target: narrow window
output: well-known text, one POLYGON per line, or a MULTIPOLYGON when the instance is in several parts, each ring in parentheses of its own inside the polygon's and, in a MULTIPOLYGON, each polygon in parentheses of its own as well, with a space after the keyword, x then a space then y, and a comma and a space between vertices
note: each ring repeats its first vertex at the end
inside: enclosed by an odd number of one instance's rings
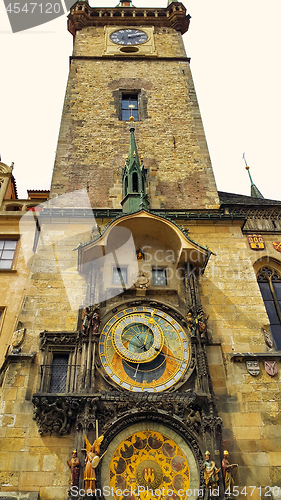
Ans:
POLYGON ((16 248, 17 242, 16 240, 0 240, 0 269, 12 269, 12 266, 16 248))
POLYGON ((132 182, 133 192, 138 192, 138 176, 136 172, 134 172, 132 176, 132 182))
POLYGON ((127 268, 125 267, 114 267, 113 270, 112 282, 116 285, 120 285, 127 284, 127 268))
POLYGON ((4 316, 4 309, 5 311, 4 307, 0 307, 0 331, 1 329, 4 316))
POLYGON ((265 306, 269 319, 271 332, 275 346, 277 350, 281 350, 281 276, 279 272, 269 267, 264 267, 259 270, 257 277, 258 282, 265 306))
POLYGON ((130 116, 134 117, 135 121, 139 121, 138 104, 138 94, 122 94, 122 121, 129 121, 130 116))
POLYGON ((128 192, 128 177, 125 178, 124 189, 124 195, 126 196, 128 192))
POLYGON ((153 285, 159 286, 163 286, 167 285, 167 275, 165 267, 164 269, 152 268, 152 277, 153 285))
POLYGON ((50 393, 65 393, 66 391, 68 364, 69 354, 53 354, 53 361, 51 369, 51 374, 49 390, 50 393))

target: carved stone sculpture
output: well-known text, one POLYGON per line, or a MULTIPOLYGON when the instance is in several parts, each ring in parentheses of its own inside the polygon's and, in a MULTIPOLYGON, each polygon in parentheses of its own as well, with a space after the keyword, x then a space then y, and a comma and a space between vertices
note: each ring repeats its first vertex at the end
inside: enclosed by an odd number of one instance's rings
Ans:
POLYGON ((70 461, 67 461, 67 464, 70 469, 71 473, 71 486, 75 486, 79 487, 80 466, 80 462, 77 456, 77 450, 73 450, 72 455, 72 457, 70 461))

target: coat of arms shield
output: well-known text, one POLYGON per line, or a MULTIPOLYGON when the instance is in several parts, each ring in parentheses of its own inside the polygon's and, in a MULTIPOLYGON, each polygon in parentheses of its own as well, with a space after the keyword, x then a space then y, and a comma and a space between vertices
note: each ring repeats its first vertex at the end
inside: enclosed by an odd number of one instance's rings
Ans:
POLYGON ((274 249, 278 251, 279 252, 281 252, 281 242, 274 242, 272 243, 274 248, 274 249))
POLYGON ((274 361, 265 361, 265 369, 268 374, 273 377, 274 376, 276 375, 278 371, 277 367, 277 363, 274 361))
POLYGON ((18 348, 23 342, 25 334, 26 329, 24 328, 21 329, 16 331, 15 331, 12 336, 12 344, 13 348, 18 348))
POLYGON ((256 376, 259 375, 260 370, 259 366, 259 362, 257 361, 246 361, 246 366, 248 371, 252 376, 256 376))
POLYGON ((252 250, 264 250, 265 248, 265 244, 263 236, 258 234, 251 234, 247 236, 247 237, 249 245, 252 250))

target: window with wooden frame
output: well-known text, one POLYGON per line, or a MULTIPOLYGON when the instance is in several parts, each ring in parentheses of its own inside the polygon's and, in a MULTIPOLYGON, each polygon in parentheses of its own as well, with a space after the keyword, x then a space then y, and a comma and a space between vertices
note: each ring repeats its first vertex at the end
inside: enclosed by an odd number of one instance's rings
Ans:
POLYGON ((263 267, 258 271, 257 275, 257 279, 261 293, 269 319, 270 324, 270 328, 276 350, 281 350, 281 273, 272 267, 267 265, 263 267))
POLYGON ((18 240, 14 239, 0 239, 0 269, 7 270, 12 269, 13 264, 18 240))

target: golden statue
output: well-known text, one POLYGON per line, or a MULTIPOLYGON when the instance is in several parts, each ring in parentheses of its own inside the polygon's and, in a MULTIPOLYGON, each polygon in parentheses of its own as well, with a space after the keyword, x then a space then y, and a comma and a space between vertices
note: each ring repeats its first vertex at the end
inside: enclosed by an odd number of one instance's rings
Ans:
POLYGON ((210 452, 206 450, 205 455, 205 460, 203 464, 204 473, 204 477, 205 483, 209 490, 212 492, 213 488, 217 488, 219 478, 218 477, 218 472, 221 470, 216 467, 215 462, 210 460, 210 452))
POLYGON ((86 450, 85 467, 84 473, 85 493, 89 490, 95 491, 95 487, 96 477, 95 468, 98 466, 101 459, 100 454, 100 446, 102 441, 104 437, 103 435, 98 438, 94 441, 93 445, 91 445, 85 433, 86 450))
POLYGON ((238 464, 229 464, 228 457, 229 459, 229 452, 226 450, 224 450, 223 455, 222 465, 222 469, 224 481, 225 490, 227 490, 229 487, 231 492, 232 491, 234 484, 235 473, 237 473, 233 471, 238 467, 238 464))

